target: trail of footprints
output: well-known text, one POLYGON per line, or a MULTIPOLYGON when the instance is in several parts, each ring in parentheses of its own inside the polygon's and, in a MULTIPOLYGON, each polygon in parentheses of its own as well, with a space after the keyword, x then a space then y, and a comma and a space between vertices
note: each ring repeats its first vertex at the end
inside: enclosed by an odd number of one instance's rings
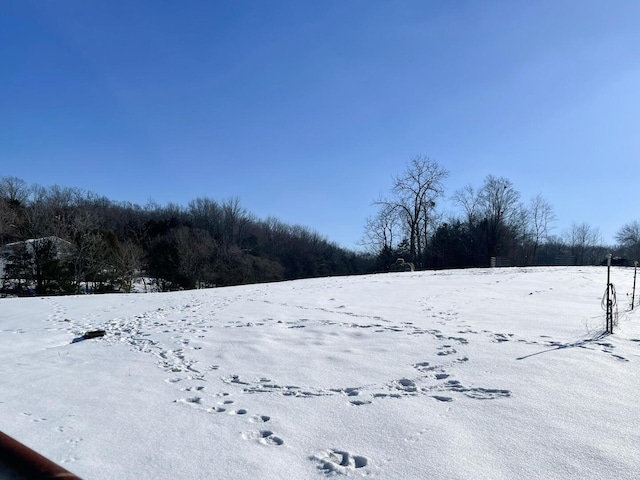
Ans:
MULTIPOLYGON (((65 464, 81 460, 77 453, 77 448, 83 440, 83 438, 78 436, 73 436, 74 431, 72 427, 61 425, 54 428, 54 431, 65 436, 64 443, 67 447, 63 456, 56 460, 61 464, 65 464)), ((41 417, 30 412, 20 412, 23 419, 36 423, 44 422, 48 422, 47 418, 41 417)))
MULTIPOLYGON (((438 402, 452 402, 461 397, 477 400, 494 400, 511 397, 510 390, 465 385, 453 377, 450 367, 470 360, 461 352, 468 343, 468 334, 488 336, 492 342, 499 343, 514 341, 561 349, 564 345, 544 337, 537 341, 518 339, 512 334, 491 332, 486 330, 477 331, 459 321, 455 312, 433 312, 444 326, 458 320, 457 334, 449 335, 437 329, 419 327, 409 322, 395 323, 380 317, 369 317, 342 310, 325 310, 330 313, 340 313, 346 316, 368 318, 372 322, 364 323, 341 322, 303 318, 292 322, 283 322, 269 318, 259 322, 230 321, 226 323, 226 328, 265 328, 277 324, 290 328, 304 328, 311 323, 342 328, 370 329, 371 333, 382 334, 428 335, 438 342, 435 353, 439 361, 432 363, 426 361, 414 363, 411 367, 413 374, 378 385, 353 386, 330 388, 285 384, 266 377, 248 379, 234 374, 217 377, 241 394, 274 394, 293 397, 306 397, 340 395, 353 407, 365 407, 376 401, 426 395, 438 402)), ((196 313, 200 305, 194 301, 186 304, 162 308, 124 319, 112 319, 106 327, 114 340, 127 342, 134 349, 157 356, 157 366, 170 374, 169 383, 179 385, 184 381, 204 382, 208 373, 219 369, 218 365, 200 365, 189 358, 188 350, 193 348, 184 334, 201 337, 211 328, 201 316, 188 314, 196 313), (173 348, 163 347, 162 343, 151 339, 150 327, 159 333, 170 334, 173 348), (181 318, 175 319, 175 312, 182 313, 181 318)), ((245 440, 267 447, 281 447, 286 441, 271 428, 264 428, 273 424, 270 416, 248 411, 237 404, 230 393, 207 393, 204 385, 198 384, 179 389, 186 395, 173 402, 214 415, 222 415, 241 420, 256 427, 241 434, 245 440)), ((309 457, 321 472, 329 476, 344 474, 361 469, 370 464, 368 458, 339 449, 328 449, 309 457)), ((599 348, 615 357, 612 344, 603 341, 588 343, 584 348, 599 348)), ((61 307, 55 306, 56 311, 52 319, 60 321, 65 313, 61 307)), ((39 421, 36 416, 32 421, 39 421)))
MULTIPOLYGON (((229 398, 230 394, 225 392, 214 394, 212 398, 219 398, 222 400, 215 402, 210 398, 203 398, 205 387, 201 386, 184 388, 183 391, 200 393, 201 395, 192 396, 175 400, 174 403, 179 403, 200 409, 208 413, 223 414, 245 418, 248 423, 259 425, 264 425, 271 421, 271 417, 267 415, 257 414, 251 415, 246 409, 236 407, 235 401, 229 398)), ((242 437, 247 440, 252 441, 267 446, 283 446, 284 440, 270 429, 260 428, 262 429, 242 432, 242 437)))
MULTIPOLYGON (((362 407, 381 399, 393 399, 423 395, 428 396, 439 402, 453 402, 458 395, 477 400, 491 400, 511 397, 511 391, 504 389, 466 386, 452 376, 448 368, 469 360, 457 351, 469 342, 463 335, 474 334, 486 335, 495 343, 514 341, 551 348, 579 347, 584 348, 598 348, 618 360, 627 361, 624 357, 614 354, 612 344, 600 339, 573 344, 562 344, 544 336, 539 340, 517 339, 513 334, 497 333, 485 330, 477 331, 462 323, 458 323, 457 335, 448 335, 437 329, 421 328, 409 322, 394 323, 381 317, 361 315, 349 312, 342 305, 336 310, 298 306, 301 310, 319 310, 334 314, 339 313, 346 316, 370 319, 370 324, 317 320, 318 324, 343 328, 371 329, 374 333, 417 335, 429 335, 440 343, 435 354, 443 360, 435 365, 425 361, 411 365, 414 375, 392 380, 385 385, 373 385, 352 387, 324 388, 282 384, 269 378, 245 379, 237 375, 220 376, 222 382, 239 389, 244 394, 276 394, 293 397, 342 395, 351 406, 362 407)), ((206 373, 220 369, 218 365, 200 366, 184 352, 191 342, 182 335, 189 333, 201 338, 210 328, 204 319, 195 315, 202 305, 194 300, 185 304, 161 308, 123 319, 116 318, 107 323, 108 332, 116 341, 125 341, 134 349, 157 356, 157 366, 173 376, 166 381, 175 385, 184 380, 205 381, 206 373), (160 343, 149 338, 149 326, 164 334, 174 334, 172 338, 182 345, 178 348, 164 348, 160 343), (177 312, 183 314, 181 318, 168 320, 168 316, 177 312)), ((233 416, 259 428, 241 433, 244 439, 268 447, 278 447, 285 444, 284 439, 265 426, 270 425, 271 416, 252 413, 246 409, 238 407, 228 392, 208 394, 203 384, 180 389, 187 395, 173 402, 212 414, 233 416)), ((329 476, 344 474, 366 467, 370 462, 366 457, 338 449, 328 449, 309 457, 321 472, 329 476)), ((226 327, 260 327, 283 323, 288 328, 305 328, 311 320, 304 318, 291 322, 283 322, 268 318, 261 322, 228 321, 226 327)), ((55 328, 77 332, 79 325, 71 325, 63 306, 51 300, 47 300, 55 310, 49 319, 58 324, 55 328)), ((458 319, 455 311, 434 311, 430 306, 426 310, 443 325, 458 319)), ((47 420, 26 412, 22 415, 34 423, 47 420)), ((76 447, 83 439, 71 436, 67 441, 70 447, 76 447)), ((61 463, 78 460, 71 452, 61 463)), ((68 429, 61 426, 56 430, 63 434, 68 429)), ((84 323, 90 325, 92 318, 84 318, 84 323)), ((222 300, 221 306, 228 304, 230 300, 222 300)), ((640 339, 631 340, 640 343, 640 339)))
MULTIPOLYGON (((250 415, 246 409, 235 407, 235 401, 228 398, 231 394, 225 393, 219 393, 214 395, 222 399, 211 407, 206 407, 206 402, 200 395, 177 400, 175 402, 203 408, 210 413, 226 414, 246 417, 249 423, 260 425, 260 429, 242 432, 243 439, 268 447, 278 447, 284 445, 284 439, 269 428, 264 428, 272 418, 266 415, 250 415)), ((369 464, 369 460, 364 456, 352 454, 346 451, 335 449, 328 449, 308 458, 317 463, 318 470, 327 475, 336 474, 347 474, 351 471, 363 468, 369 464)), ((183 390, 202 392, 204 387, 199 386, 195 388, 190 387, 183 390)), ((352 390, 348 389, 345 393, 349 394, 352 390)))
POLYGON ((458 355, 456 348, 467 344, 468 340, 463 337, 444 335, 441 331, 432 329, 418 329, 408 322, 397 328, 409 334, 429 334, 442 343, 437 348, 436 355, 444 358, 442 363, 432 365, 428 362, 418 362, 412 366, 418 375, 393 380, 385 385, 375 385, 324 389, 310 386, 284 385, 265 377, 251 380, 242 378, 238 375, 230 375, 222 378, 223 382, 242 388, 240 392, 250 394, 269 393, 295 397, 305 397, 337 395, 344 395, 352 406, 364 406, 372 403, 375 399, 392 398, 400 398, 409 396, 428 395, 439 401, 454 401, 454 394, 460 394, 473 399, 488 400, 511 397, 511 391, 504 389, 466 386, 452 377, 446 368, 469 361, 465 355, 458 355), (450 356, 454 360, 447 360, 450 356))
MULTIPOLYGON (((512 393, 507 390, 466 386, 451 376, 447 369, 453 365, 465 363, 469 359, 457 351, 469 342, 462 334, 477 333, 469 330, 460 331, 460 335, 446 335, 441 330, 415 327, 411 322, 395 324, 379 317, 370 317, 372 323, 364 324, 318 320, 318 324, 343 328, 370 329, 374 333, 417 335, 428 335, 438 341, 436 355, 442 359, 441 363, 433 365, 425 361, 412 365, 414 375, 389 381, 387 384, 350 387, 322 388, 313 386, 284 384, 267 377, 248 379, 235 374, 220 376, 220 380, 242 394, 273 394, 299 398, 319 396, 342 395, 352 407, 365 407, 375 401, 421 395, 430 397, 439 402, 451 402, 459 395, 478 400, 489 400, 509 397, 512 393)), ((175 320, 168 322, 165 318, 167 313, 160 309, 127 319, 112 321, 111 328, 121 341, 126 341, 135 349, 155 355, 158 359, 157 365, 172 376, 166 381, 175 385, 187 380, 204 382, 208 373, 219 369, 218 365, 202 366, 188 358, 189 341, 180 335, 187 333, 206 333, 206 325, 191 322, 184 324, 175 320), (182 346, 175 348, 163 348, 160 343, 150 339, 145 331, 151 326, 165 333, 176 333, 171 339, 182 346)), ((204 385, 197 384, 181 389, 185 396, 174 401, 174 403, 198 409, 209 414, 233 417, 257 428, 244 431, 241 435, 243 439, 267 447, 282 447, 286 440, 271 428, 265 428, 273 423, 270 416, 249 411, 237 405, 231 394, 225 392, 207 393, 204 385)), ((338 449, 328 449, 309 457, 321 472, 329 476, 347 474, 365 467, 371 463, 366 457, 338 449)), ((282 323, 270 318, 260 322, 227 321, 226 328, 259 328, 282 323)), ((303 318, 296 322, 285 322, 287 328, 305 328, 311 320, 303 318)), ((176 308, 189 309, 191 304, 176 308)), ((358 316, 347 312, 341 312, 345 315, 358 316)), ((498 334, 495 341, 504 338, 498 334)))

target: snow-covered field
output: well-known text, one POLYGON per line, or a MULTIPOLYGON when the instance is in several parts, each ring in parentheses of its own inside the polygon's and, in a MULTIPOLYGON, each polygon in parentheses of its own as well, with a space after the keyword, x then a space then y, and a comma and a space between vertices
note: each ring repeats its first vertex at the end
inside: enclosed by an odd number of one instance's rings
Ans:
POLYGON ((605 316, 600 303, 606 285, 605 267, 437 271, 319 279, 173 293, 0 299, 0 429, 85 479, 320 479, 328 477, 399 479, 640 479, 640 309, 629 311, 634 269, 613 268, 611 278, 618 292, 619 324, 613 336, 601 336, 605 316), (72 342, 92 329, 105 329, 104 338, 72 342))

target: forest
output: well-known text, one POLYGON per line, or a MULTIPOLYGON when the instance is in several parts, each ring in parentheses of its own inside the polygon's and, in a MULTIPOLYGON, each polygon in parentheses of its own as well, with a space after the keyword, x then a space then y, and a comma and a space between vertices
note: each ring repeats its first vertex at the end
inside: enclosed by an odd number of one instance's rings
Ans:
POLYGON ((608 253, 614 253, 617 264, 630 265, 640 257, 640 222, 634 221, 621 227, 616 236, 617 246, 604 246, 598 228, 585 223, 574 223, 561 235, 553 235, 555 216, 552 205, 539 193, 526 203, 509 179, 488 175, 479 186, 469 185, 448 195, 461 214, 445 216, 439 207, 445 198, 444 182, 449 172, 430 158, 417 156, 407 163, 405 171, 394 178, 388 195, 375 200, 376 214, 366 219, 360 251, 343 248, 307 226, 285 224, 276 218, 259 219, 244 208, 236 197, 221 201, 198 197, 184 206, 115 202, 91 192, 72 187, 31 185, 17 177, 0 177, 0 266, 2 295, 38 295, 117 292, 132 292, 135 281, 143 280, 156 290, 164 291, 287 280, 314 277, 388 272, 395 270, 400 258, 401 270, 544 265, 592 265, 600 263, 608 253))
POLYGON ((345 250, 307 227, 286 224, 274 218, 258 219, 243 208, 239 200, 234 198, 219 202, 206 198, 196 198, 186 206, 149 204, 143 207, 129 203, 119 203, 77 188, 31 186, 16 177, 2 177, 0 181, 0 239, 4 259, 3 292, 13 294, 50 294, 92 292, 130 292, 135 278, 151 278, 154 289, 162 291, 276 281, 312 277, 361 273, 368 270, 367 256, 345 250))

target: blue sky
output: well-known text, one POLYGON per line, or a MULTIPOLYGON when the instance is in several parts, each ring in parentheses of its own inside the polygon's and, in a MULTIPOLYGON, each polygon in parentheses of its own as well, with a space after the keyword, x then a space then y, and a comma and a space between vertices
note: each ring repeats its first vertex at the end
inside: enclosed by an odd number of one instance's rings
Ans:
POLYGON ((558 236, 575 221, 598 227, 607 243, 621 226, 640 217, 640 189, 634 184, 640 157, 640 1, 443 1, 304 0, 276 1, 60 0, 56 1, 4 0, 0 6, 0 176, 16 176, 30 183, 80 187, 119 201, 185 204, 202 195, 218 200, 239 196, 242 206, 262 219, 272 215, 288 223, 306 225, 345 247, 355 247, 362 235, 365 218, 375 213, 372 202, 390 189, 391 181, 414 155, 428 156, 450 171, 442 210, 455 213, 447 198, 466 184, 479 186, 488 174, 509 178, 525 201, 539 192, 555 207, 558 236))

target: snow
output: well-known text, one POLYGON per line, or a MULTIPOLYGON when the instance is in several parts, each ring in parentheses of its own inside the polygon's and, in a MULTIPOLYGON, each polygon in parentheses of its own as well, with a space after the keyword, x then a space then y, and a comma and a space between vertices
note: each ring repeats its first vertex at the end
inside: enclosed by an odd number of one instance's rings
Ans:
POLYGON ((634 479, 640 477, 640 381, 640 313, 629 308, 634 269, 612 268, 611 278, 618 292, 619 323, 613 336, 602 336, 604 320, 601 298, 606 286, 606 267, 481 269, 404 273, 317 279, 183 292, 0 299, 0 429, 83 478, 291 479, 354 478, 405 479, 634 479), (105 337, 77 342, 85 331, 106 329, 105 337))

